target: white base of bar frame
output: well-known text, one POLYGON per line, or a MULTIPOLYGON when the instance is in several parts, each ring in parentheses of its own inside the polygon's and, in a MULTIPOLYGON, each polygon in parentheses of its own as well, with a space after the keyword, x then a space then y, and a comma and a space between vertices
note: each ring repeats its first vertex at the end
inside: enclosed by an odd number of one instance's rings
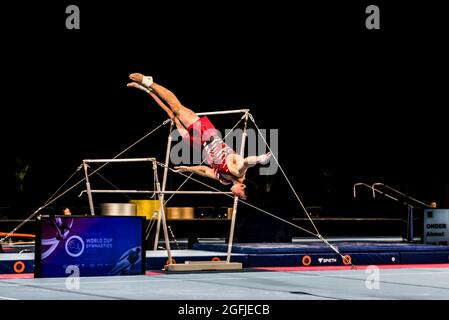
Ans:
POLYGON ((229 263, 225 261, 187 261, 183 264, 169 264, 164 267, 166 271, 174 271, 172 272, 181 271, 179 272, 186 271, 206 271, 229 270, 242 270, 242 263, 238 262, 231 262, 229 263))

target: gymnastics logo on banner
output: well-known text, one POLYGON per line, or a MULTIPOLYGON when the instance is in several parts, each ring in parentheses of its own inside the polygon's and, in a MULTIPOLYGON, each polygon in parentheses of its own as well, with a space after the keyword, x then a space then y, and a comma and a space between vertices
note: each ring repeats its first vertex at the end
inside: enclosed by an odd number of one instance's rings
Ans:
POLYGON ((133 275, 145 273, 145 255, 142 247, 143 231, 143 217, 132 217, 110 216, 106 217, 88 216, 53 216, 51 217, 42 217, 39 224, 38 238, 36 242, 36 277, 65 277, 69 275, 67 271, 76 266, 79 271, 79 276, 133 275))

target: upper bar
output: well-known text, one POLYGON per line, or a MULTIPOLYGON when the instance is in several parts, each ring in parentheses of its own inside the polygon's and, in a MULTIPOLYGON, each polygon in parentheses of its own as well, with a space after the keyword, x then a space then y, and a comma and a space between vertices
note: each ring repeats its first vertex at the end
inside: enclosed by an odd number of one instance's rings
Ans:
POLYGON ((83 160, 83 162, 90 163, 98 163, 117 162, 139 162, 152 161, 156 161, 156 158, 127 158, 129 159, 124 158, 122 159, 87 159, 83 160))
POLYGON ((229 114, 238 113, 244 113, 249 112, 249 109, 239 109, 237 110, 232 110, 222 111, 208 112, 204 112, 196 113, 198 116, 213 115, 229 114))

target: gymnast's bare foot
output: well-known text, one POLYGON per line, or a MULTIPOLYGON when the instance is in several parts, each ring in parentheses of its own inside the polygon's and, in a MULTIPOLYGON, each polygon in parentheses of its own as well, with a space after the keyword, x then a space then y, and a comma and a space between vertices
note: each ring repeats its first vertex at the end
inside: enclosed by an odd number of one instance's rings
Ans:
POLYGON ((127 87, 131 87, 139 89, 141 89, 141 85, 139 85, 139 84, 135 82, 130 82, 132 83, 128 83, 127 86, 127 87))
POLYGON ((134 81, 138 83, 141 83, 144 76, 143 74, 139 73, 133 73, 129 75, 129 78, 134 81))
POLYGON ((132 82, 127 84, 127 87, 131 87, 134 88, 144 91, 148 93, 151 91, 151 88, 147 88, 142 85, 135 82, 132 82))
POLYGON ((142 85, 147 88, 148 88, 153 84, 153 80, 151 76, 144 76, 143 74, 139 73, 133 73, 129 75, 129 77, 130 79, 142 85))

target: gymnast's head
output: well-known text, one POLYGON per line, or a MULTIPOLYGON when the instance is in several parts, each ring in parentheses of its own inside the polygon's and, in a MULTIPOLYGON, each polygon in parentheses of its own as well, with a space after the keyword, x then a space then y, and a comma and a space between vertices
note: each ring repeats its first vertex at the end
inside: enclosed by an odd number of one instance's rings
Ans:
POLYGON ((243 182, 243 179, 239 179, 239 181, 234 181, 234 183, 232 187, 231 186, 231 191, 234 195, 239 197, 240 199, 245 200, 247 199, 246 190, 246 186, 243 182))

